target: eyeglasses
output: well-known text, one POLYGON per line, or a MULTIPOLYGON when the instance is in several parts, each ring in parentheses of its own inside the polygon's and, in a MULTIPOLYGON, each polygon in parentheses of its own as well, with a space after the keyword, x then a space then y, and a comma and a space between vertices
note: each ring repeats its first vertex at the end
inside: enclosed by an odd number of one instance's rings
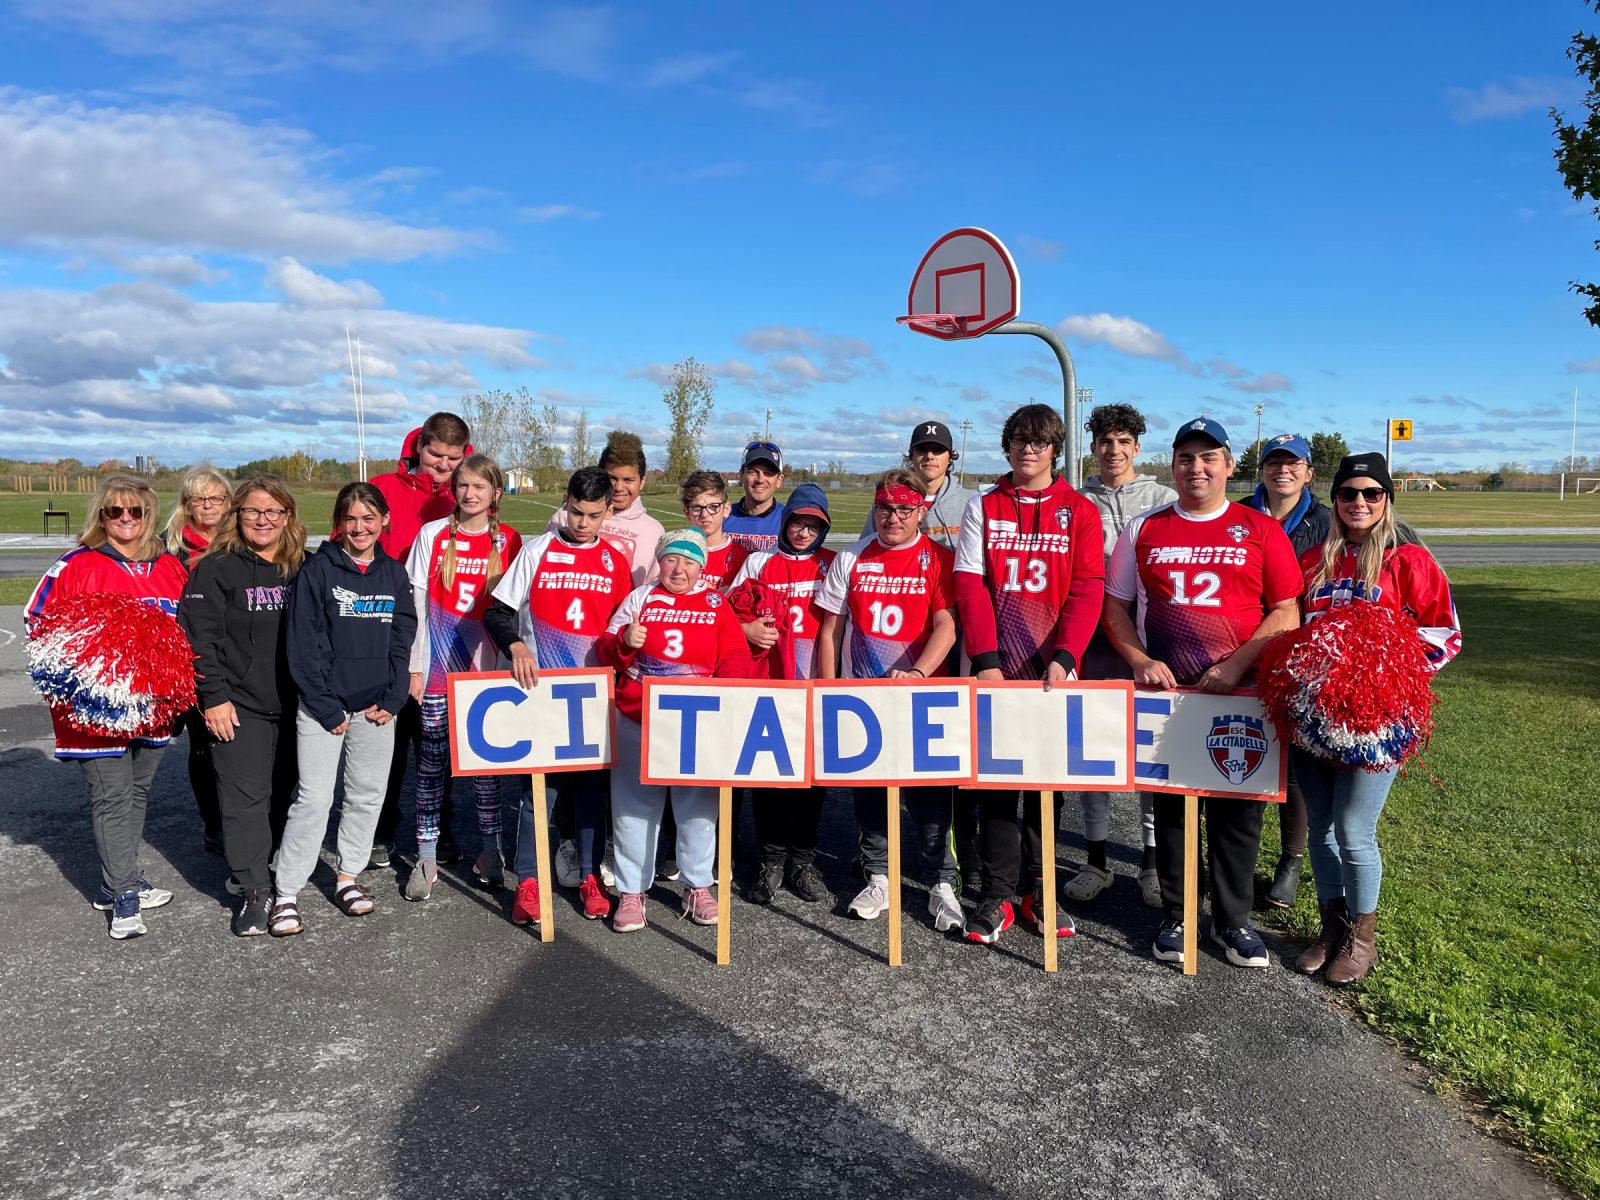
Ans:
POLYGON ((100 511, 102 518, 110 520, 118 520, 126 516, 134 520, 143 520, 146 514, 146 509, 140 506, 105 505, 100 511))
POLYGON ((1013 438, 1008 442, 1012 452, 1043 451, 1053 449, 1055 442, 1047 440, 1033 440, 1022 438, 1013 438))
POLYGON ((1386 496, 1386 490, 1380 487, 1362 488, 1343 486, 1337 490, 1337 499, 1345 503, 1353 503, 1359 498, 1363 499, 1369 504, 1375 503, 1386 496))
POLYGON ((269 508, 265 509, 250 507, 244 507, 239 510, 239 515, 242 520, 251 522, 263 520, 275 524, 284 520, 288 513, 288 509, 280 508, 269 508))
POLYGON ((229 502, 227 497, 192 496, 188 498, 187 503, 206 508, 223 507, 229 502))
POLYGON ((902 521, 921 515, 922 507, 896 505, 875 505, 875 511, 881 519, 891 519, 902 521))
POLYGON ((686 514, 693 519, 698 519, 702 517, 715 515, 723 510, 726 504, 724 500, 713 504, 693 505, 686 506, 686 514))

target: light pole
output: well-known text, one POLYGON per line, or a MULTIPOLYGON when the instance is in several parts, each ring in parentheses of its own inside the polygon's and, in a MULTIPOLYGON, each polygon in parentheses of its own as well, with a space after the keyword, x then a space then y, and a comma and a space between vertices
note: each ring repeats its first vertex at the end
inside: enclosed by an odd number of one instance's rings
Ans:
POLYGON ((1261 467, 1260 456, 1262 425, 1262 420, 1264 409, 1264 403, 1257 403, 1254 407, 1254 412, 1257 418, 1257 431, 1255 445, 1257 456, 1257 471, 1259 476, 1261 467))
POLYGON ((773 413, 773 411, 770 407, 765 410, 765 417, 763 439, 765 441, 770 441, 770 424, 773 413))
POLYGON ((966 460, 967 435, 972 427, 971 419, 963 419, 958 426, 962 432, 962 436, 959 456, 961 465, 958 477, 958 486, 964 487, 964 479, 966 460))
POLYGON ((1093 387, 1081 387, 1076 390, 1077 404, 1077 414, 1081 417, 1092 408, 1095 393, 1093 387))

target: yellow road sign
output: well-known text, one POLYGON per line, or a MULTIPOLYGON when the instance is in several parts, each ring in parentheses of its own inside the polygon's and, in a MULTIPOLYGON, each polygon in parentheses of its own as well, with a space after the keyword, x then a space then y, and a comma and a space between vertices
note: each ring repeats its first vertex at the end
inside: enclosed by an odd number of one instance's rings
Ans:
POLYGON ((1389 422, 1390 440, 1396 442, 1408 441, 1412 440, 1413 423, 1409 420, 1403 419, 1391 419, 1389 422))

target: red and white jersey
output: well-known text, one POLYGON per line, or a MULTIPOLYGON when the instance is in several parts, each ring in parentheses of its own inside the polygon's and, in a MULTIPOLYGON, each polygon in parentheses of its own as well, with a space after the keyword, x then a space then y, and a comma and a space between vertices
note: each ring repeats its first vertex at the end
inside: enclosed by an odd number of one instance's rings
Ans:
POLYGON ((1100 619, 1104 585, 1104 536, 1097 508, 1062 478, 1054 478, 1047 487, 1035 490, 1015 487, 1009 473, 969 501, 957 541, 954 566, 966 649, 975 670, 998 667, 1009 680, 1041 679, 1058 651, 1066 651, 1079 664, 1100 619))
POLYGON ((750 660, 742 628, 723 594, 700 583, 685 594, 670 593, 658 583, 644 585, 630 592, 612 616, 599 649, 602 660, 622 669, 616 700, 618 711, 638 721, 642 705, 642 680, 645 675, 700 678, 719 677, 745 678, 750 674, 750 660), (621 634, 636 621, 645 627, 645 641, 637 650, 622 643, 621 634))
POLYGON ((720 547, 708 547, 706 563, 701 575, 701 581, 711 588, 726 593, 730 588, 751 551, 737 539, 729 537, 720 547))
POLYGON ((775 605, 780 611, 781 637, 770 653, 782 653, 774 678, 807 679, 814 677, 816 643, 824 610, 819 605, 820 592, 836 557, 836 551, 821 548, 801 557, 776 550, 759 550, 749 555, 730 588, 748 580, 757 581, 774 594, 775 605))
MULTIPOLYGON (((849 621, 842 678, 882 678, 892 670, 911 670, 928 641, 934 614, 954 608, 953 571, 954 557, 951 551, 920 533, 911 541, 899 547, 887 547, 874 535, 837 554, 815 601, 826 612, 847 615, 849 621)), ((944 663, 929 674, 944 674, 944 663)))
POLYGON ((490 604, 489 571, 492 552, 498 550, 497 571, 504 572, 522 547, 518 532, 505 524, 476 533, 455 532, 455 564, 449 586, 445 585, 440 568, 451 539, 449 518, 423 524, 409 552, 405 568, 417 598, 418 632, 412 646, 411 671, 424 673, 424 693, 444 694, 449 672, 492 670, 500 657, 482 619, 490 604))
POLYGON ((1417 624, 1419 636, 1425 645, 1430 671, 1438 671, 1461 651, 1462 635, 1447 576, 1424 546, 1412 542, 1393 547, 1384 554, 1377 582, 1370 586, 1358 575, 1358 546, 1347 544, 1329 579, 1312 586, 1320 571, 1323 551, 1321 546, 1310 547, 1299 560, 1308 589, 1303 602, 1306 623, 1354 602, 1376 603, 1400 611, 1417 624))
POLYGON ((1113 548, 1105 591, 1124 601, 1137 601, 1137 633, 1148 654, 1169 666, 1180 685, 1193 685, 1210 666, 1226 659, 1254 634, 1269 608, 1303 593, 1303 580, 1289 540, 1275 519, 1239 503, 1225 503, 1208 514, 1190 514, 1175 502, 1152 509, 1129 522, 1113 548))
POLYGON ((578 668, 599 665, 596 645, 616 611, 632 588, 631 564, 627 554, 603 537, 582 545, 573 544, 559 533, 546 532, 526 544, 494 590, 493 597, 518 611, 520 640, 531 650, 540 669, 578 668))

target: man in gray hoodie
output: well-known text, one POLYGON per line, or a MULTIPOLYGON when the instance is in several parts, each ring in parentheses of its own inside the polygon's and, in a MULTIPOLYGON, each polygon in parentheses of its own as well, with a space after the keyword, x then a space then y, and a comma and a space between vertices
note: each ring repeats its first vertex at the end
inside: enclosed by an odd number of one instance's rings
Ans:
MULTIPOLYGON (((1137 474, 1134 466, 1146 424, 1142 414, 1127 404, 1098 405, 1088 419, 1092 450, 1100 472, 1079 488, 1101 513, 1107 560, 1124 526, 1138 515, 1176 500, 1178 494, 1151 474, 1137 474)), ((1072 901, 1091 901, 1112 884, 1113 875, 1106 862, 1109 811, 1113 793, 1081 791, 1080 798, 1087 848, 1087 864, 1063 887, 1063 894, 1072 901)), ((1160 887, 1156 869, 1153 810, 1150 793, 1139 793, 1143 844, 1139 881, 1145 905, 1161 906, 1160 887)), ((1101 634, 1097 632, 1085 655, 1079 677, 1086 679, 1131 679, 1127 665, 1101 634)))

